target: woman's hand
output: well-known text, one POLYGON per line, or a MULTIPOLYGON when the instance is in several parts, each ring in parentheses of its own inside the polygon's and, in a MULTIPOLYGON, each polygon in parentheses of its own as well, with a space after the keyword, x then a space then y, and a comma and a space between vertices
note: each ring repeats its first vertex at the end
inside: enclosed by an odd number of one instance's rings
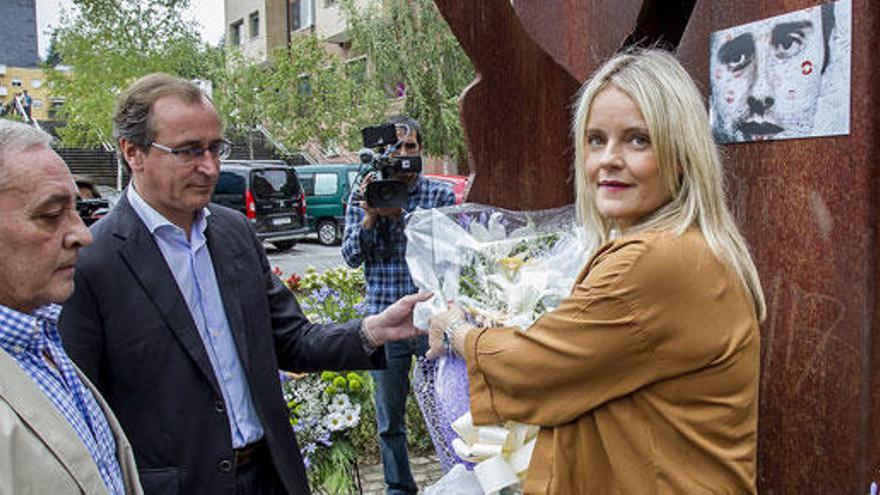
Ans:
POLYGON ((436 315, 431 319, 428 333, 429 337, 429 349, 425 356, 429 359, 434 359, 446 353, 450 347, 459 355, 463 354, 466 334, 475 328, 466 322, 464 316, 464 312, 456 306, 451 306, 446 312, 436 315))

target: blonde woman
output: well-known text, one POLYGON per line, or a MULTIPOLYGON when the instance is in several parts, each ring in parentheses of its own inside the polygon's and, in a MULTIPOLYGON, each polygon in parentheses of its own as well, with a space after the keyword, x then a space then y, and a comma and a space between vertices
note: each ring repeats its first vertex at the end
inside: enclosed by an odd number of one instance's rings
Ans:
POLYGON ((666 51, 649 50, 618 55, 601 67, 580 92, 573 124, 578 210, 586 225, 600 233, 603 243, 581 273, 569 297, 524 332, 511 328, 480 329, 465 322, 458 307, 434 318, 430 332, 432 358, 450 346, 467 361, 472 415, 477 425, 514 421, 541 426, 524 487, 528 494, 755 493, 759 355, 759 323, 766 312, 759 278, 745 243, 725 204, 722 169, 700 93, 682 66, 666 51))

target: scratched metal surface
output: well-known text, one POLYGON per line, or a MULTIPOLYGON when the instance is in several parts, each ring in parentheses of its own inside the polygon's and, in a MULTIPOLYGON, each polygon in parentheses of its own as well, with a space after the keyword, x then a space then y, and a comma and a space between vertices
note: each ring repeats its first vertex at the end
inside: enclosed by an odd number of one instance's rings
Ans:
MULTIPOLYGON (((880 215, 880 166, 875 151, 880 143, 880 71, 876 62, 880 47, 880 1, 852 0, 853 19, 851 135, 722 146, 733 209, 756 257, 770 312, 762 328, 762 373, 759 444, 759 488, 762 494, 814 493, 818 494, 867 493, 871 480, 880 480, 880 318, 877 283, 880 278, 878 219, 880 215)), ((639 11, 652 0, 612 1, 584 0, 435 0, 477 68, 480 78, 464 95, 462 113, 469 141, 470 166, 476 174, 471 200, 516 209, 538 209, 571 202, 571 141, 567 131, 571 100, 579 84, 635 30, 639 11)), ((706 93, 708 85, 708 35, 713 31, 817 5, 818 0, 698 0, 676 53, 706 93)))
MULTIPOLYGON (((880 4, 871 0, 853 0, 852 91, 851 135, 722 145, 735 214, 752 248, 764 286, 770 314, 762 327, 762 377, 759 432, 759 486, 764 494, 803 493, 867 493, 871 480, 880 480, 880 412, 877 388, 880 365, 878 311, 878 181, 880 174, 875 150, 880 138, 877 112, 880 95, 876 31, 880 17, 880 4)), ((817 5, 815 0, 739 0, 735 10, 723 1, 699 1, 678 54, 699 81, 708 86, 708 38, 709 32, 817 5)))

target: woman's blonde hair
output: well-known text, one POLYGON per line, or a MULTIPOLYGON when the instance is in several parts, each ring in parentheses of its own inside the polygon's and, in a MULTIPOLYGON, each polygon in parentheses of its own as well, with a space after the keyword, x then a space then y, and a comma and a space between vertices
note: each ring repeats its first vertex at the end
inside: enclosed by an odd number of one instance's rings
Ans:
POLYGON ((576 203, 579 217, 587 227, 596 231, 602 244, 609 239, 612 224, 599 214, 585 169, 586 128, 592 103, 597 94, 611 84, 625 93, 638 105, 647 125, 653 149, 657 158, 661 175, 673 199, 630 230, 669 229, 680 235, 693 224, 700 228, 710 248, 743 282, 751 294, 758 319, 763 320, 766 314, 766 306, 758 274, 745 242, 725 202, 724 178, 719 153, 712 136, 702 96, 691 78, 674 56, 663 50, 647 49, 618 54, 602 66, 580 90, 572 125, 575 154, 576 203))

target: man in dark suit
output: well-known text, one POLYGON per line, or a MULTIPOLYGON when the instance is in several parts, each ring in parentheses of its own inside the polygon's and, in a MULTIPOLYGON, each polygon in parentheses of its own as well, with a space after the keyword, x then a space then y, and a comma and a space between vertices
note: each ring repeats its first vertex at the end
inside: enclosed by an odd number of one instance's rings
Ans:
POLYGON ((77 264, 75 293, 64 306, 60 324, 65 347, 76 362, 103 393, 131 440, 145 493, 221 494, 308 493, 306 473, 281 394, 277 369, 308 371, 323 369, 374 368, 383 365, 384 352, 376 352, 384 342, 410 337, 416 332, 411 322, 412 305, 426 296, 405 297, 383 313, 343 325, 314 325, 305 318, 296 300, 271 271, 261 245, 247 219, 239 213, 208 203, 219 172, 219 160, 228 154, 230 145, 221 137, 222 125, 213 104, 194 84, 163 74, 153 74, 137 81, 121 95, 114 121, 114 132, 121 154, 132 173, 132 181, 111 214, 93 226, 94 244, 82 254, 77 264))

